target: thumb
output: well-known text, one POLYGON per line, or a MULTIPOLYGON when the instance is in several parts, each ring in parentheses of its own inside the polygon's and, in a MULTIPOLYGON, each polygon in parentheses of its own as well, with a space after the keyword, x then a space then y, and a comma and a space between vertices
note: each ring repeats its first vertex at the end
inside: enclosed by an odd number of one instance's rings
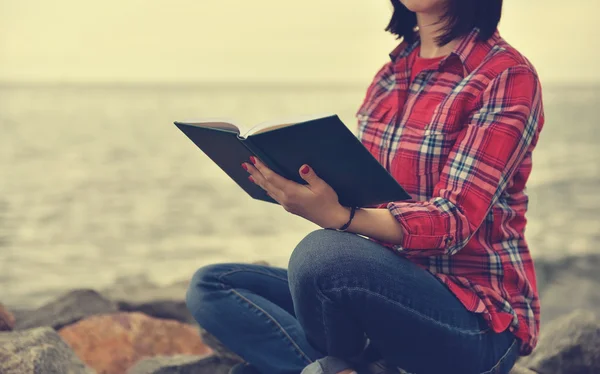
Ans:
POLYGON ((300 174, 301 178, 308 182, 310 186, 315 186, 323 182, 323 180, 317 176, 317 175, 312 168, 307 165, 303 165, 300 169, 300 174))

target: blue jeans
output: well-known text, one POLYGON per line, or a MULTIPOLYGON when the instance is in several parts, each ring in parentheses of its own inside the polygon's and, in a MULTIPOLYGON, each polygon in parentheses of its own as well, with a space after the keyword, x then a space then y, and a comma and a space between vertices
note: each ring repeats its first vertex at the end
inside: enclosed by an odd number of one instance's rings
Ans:
POLYGON ((246 264, 217 264, 198 269, 187 293, 187 307, 201 326, 264 374, 297 374, 312 361, 325 356, 335 356, 360 365, 360 360, 384 359, 388 365, 402 368, 410 373, 425 374, 455 373, 459 374, 508 373, 518 357, 519 343, 510 332, 494 333, 479 314, 469 312, 449 290, 433 275, 383 246, 356 235, 328 230, 318 230, 305 237, 298 245, 291 256, 288 269, 246 264))

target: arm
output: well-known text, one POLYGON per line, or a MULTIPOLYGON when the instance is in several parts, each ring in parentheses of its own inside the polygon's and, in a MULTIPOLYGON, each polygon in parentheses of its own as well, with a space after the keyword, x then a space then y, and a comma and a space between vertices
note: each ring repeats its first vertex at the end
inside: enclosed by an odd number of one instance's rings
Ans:
POLYGON ((505 71, 490 82, 481 95, 478 108, 470 115, 468 124, 463 129, 450 153, 439 182, 435 188, 433 197, 429 201, 407 202, 393 202, 380 212, 369 209, 359 211, 348 230, 396 245, 396 249, 416 255, 426 256, 455 254, 467 244, 507 185, 538 133, 538 128, 543 122, 540 87, 536 75, 526 66, 516 66, 505 71))
MULTIPOLYGON (((388 209, 369 208, 357 210, 351 224, 346 231, 356 233, 387 243, 399 245, 403 242, 404 232, 401 224, 388 209)), ((339 218, 335 227, 340 227, 348 221, 350 208, 343 208, 343 211, 339 214, 339 218)))

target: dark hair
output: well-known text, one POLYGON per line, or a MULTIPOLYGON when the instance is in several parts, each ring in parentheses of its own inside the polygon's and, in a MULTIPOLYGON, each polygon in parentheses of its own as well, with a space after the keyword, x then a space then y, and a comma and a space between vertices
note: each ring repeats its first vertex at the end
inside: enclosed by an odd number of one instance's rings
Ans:
MULTIPOLYGON (((494 33, 500 20, 502 11, 502 0, 448 0, 446 12, 441 22, 444 24, 442 28, 442 33, 437 39, 438 45, 442 46, 447 44, 456 38, 467 35, 472 29, 476 27, 480 29, 479 40, 488 40, 494 33)), ((391 0, 394 10, 391 20, 385 30, 409 42, 414 41, 414 29, 417 24, 416 14, 408 9, 398 0, 391 0)))

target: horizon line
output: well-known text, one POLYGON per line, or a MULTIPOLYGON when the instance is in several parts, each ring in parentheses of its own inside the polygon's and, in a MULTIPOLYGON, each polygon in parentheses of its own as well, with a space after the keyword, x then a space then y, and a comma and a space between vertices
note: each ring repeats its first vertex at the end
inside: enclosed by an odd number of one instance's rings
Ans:
MULTIPOLYGON (((4 81, 0 80, 0 88, 21 87, 41 88, 45 87, 102 88, 166 88, 211 88, 215 89, 240 88, 268 88, 272 89, 283 88, 308 88, 312 89, 317 88, 331 89, 354 88, 366 88, 372 82, 350 81, 238 81, 169 81, 4 81)), ((569 81, 556 80, 542 82, 542 86, 565 87, 587 87, 591 88, 600 86, 600 81, 569 81)))
POLYGON ((183 88, 187 87, 194 88, 202 87, 213 88, 231 88, 250 87, 254 88, 258 87, 273 88, 305 87, 310 88, 320 87, 327 88, 358 88, 362 86, 366 86, 369 82, 317 81, 0 81, 0 87, 14 86, 49 87, 108 87, 112 88, 117 87, 170 87, 183 88))

